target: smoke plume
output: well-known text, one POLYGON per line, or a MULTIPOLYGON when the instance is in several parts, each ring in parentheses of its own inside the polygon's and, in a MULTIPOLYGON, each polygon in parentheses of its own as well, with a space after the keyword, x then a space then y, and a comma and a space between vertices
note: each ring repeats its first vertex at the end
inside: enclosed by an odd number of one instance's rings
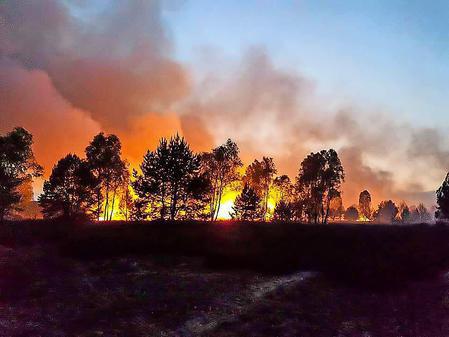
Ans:
POLYGON ((159 138, 177 133, 184 135, 196 151, 205 151, 230 137, 238 143, 246 163, 265 155, 274 157, 280 174, 287 173, 293 178, 297 173, 301 161, 307 153, 331 147, 339 151, 346 173, 343 198, 346 206, 356 202, 360 191, 368 188, 375 202, 388 198, 418 202, 418 197, 429 203, 433 202, 428 191, 436 189, 449 166, 448 158, 449 150, 438 130, 417 128, 397 121, 392 112, 372 110, 352 104, 336 109, 316 94, 315 89, 319 84, 292 70, 279 68, 263 48, 250 48, 237 60, 206 54, 201 57, 201 66, 180 64, 174 57, 169 31, 163 19, 163 3, 156 1, 109 1, 107 7, 91 7, 88 1, 69 1, 44 0, 40 1, 5 1, 0 3, 0 104, 1 108, 0 133, 19 125, 26 127, 35 135, 37 159, 46 167, 47 174, 58 159, 69 152, 81 153, 94 134, 100 131, 115 133, 122 139, 125 157, 134 165, 140 161, 146 149, 156 147, 159 138))

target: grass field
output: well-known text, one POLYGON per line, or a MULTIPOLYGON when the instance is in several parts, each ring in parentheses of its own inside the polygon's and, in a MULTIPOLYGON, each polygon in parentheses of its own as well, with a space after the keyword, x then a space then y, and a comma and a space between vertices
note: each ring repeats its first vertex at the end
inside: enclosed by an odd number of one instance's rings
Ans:
POLYGON ((99 225, 69 225, 56 222, 37 221, 4 224, 0 231, 0 336, 301 336, 449 336, 449 284, 445 274, 449 267, 449 228, 444 226, 316 225, 220 222, 216 223, 187 222, 165 223, 103 223, 99 225))

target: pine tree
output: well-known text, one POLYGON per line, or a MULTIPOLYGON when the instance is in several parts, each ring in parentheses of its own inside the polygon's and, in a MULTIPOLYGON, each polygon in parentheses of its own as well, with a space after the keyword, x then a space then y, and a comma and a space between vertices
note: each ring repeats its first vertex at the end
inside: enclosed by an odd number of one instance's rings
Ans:
POLYGON ((238 195, 234 203, 233 209, 233 213, 231 215, 233 219, 244 220, 260 220, 263 216, 263 211, 261 205, 261 200, 253 188, 252 188, 246 183, 240 195, 238 195))

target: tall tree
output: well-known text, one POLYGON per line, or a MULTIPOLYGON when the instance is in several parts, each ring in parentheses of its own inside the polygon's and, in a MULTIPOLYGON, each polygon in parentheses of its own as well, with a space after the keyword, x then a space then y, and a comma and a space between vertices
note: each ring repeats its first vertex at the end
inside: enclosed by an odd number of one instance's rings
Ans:
POLYGON ((388 224, 392 223, 395 219, 399 211, 397 207, 393 201, 391 200, 386 200, 388 201, 383 201, 379 204, 378 208, 374 213, 373 215, 377 222, 382 223, 388 224))
POLYGON ((106 135, 101 132, 95 136, 91 142, 86 148, 86 157, 89 165, 99 184, 96 188, 95 198, 96 200, 95 214, 98 221, 101 217, 105 220, 111 220, 114 212, 115 202, 118 190, 125 184, 127 176, 127 164, 121 157, 121 143, 118 137, 114 135, 106 135))
POLYGON ((329 207, 330 207, 329 216, 330 216, 332 220, 339 219, 344 215, 345 211, 344 206, 343 208, 343 203, 342 199, 340 195, 337 196, 332 198, 329 207))
POLYGON ((299 197, 303 200, 306 214, 309 221, 327 223, 329 215, 331 200, 340 194, 341 185, 344 180, 344 171, 340 160, 336 151, 332 149, 328 150, 323 150, 317 153, 311 153, 302 161, 297 180, 296 186, 299 197))
POLYGON ((134 178, 133 187, 137 195, 141 201, 146 201, 150 206, 152 217, 156 217, 157 212, 160 219, 176 219, 180 212, 186 212, 186 205, 185 201, 190 193, 189 187, 193 179, 198 176, 200 163, 199 159, 191 150, 185 139, 177 135, 169 140, 163 139, 161 140, 158 147, 155 151, 148 151, 140 167, 141 174, 134 172, 134 178))
POLYGON ((410 223, 411 221, 411 214, 410 209, 406 203, 405 201, 402 201, 399 206, 398 209, 398 213, 400 217, 401 222, 404 223, 410 223))
POLYGON ((200 156, 201 162, 201 170, 210 180, 210 220, 216 220, 218 216, 224 191, 228 188, 235 182, 239 180, 240 176, 238 170, 243 165, 239 155, 239 149, 236 143, 229 138, 226 143, 215 148, 209 153, 204 153, 200 156))
POLYGON ((369 220, 371 219, 371 196, 369 192, 370 191, 365 190, 360 193, 359 198, 359 210, 360 214, 364 219, 369 220))
POLYGON ((89 214, 95 204, 95 188, 98 183, 97 178, 93 175, 87 162, 81 159, 76 154, 69 154, 61 160, 60 159, 53 169, 49 179, 44 184, 43 192, 39 197, 39 203, 43 210, 44 217, 50 218, 61 217, 72 219, 89 214))
POLYGON ((427 223, 432 221, 432 216, 428 210, 423 203, 419 203, 416 209, 419 215, 419 222, 422 223, 427 223))
POLYGON ((4 218, 12 211, 18 209, 17 206, 20 202, 22 198, 19 189, 23 184, 31 182, 34 177, 41 176, 43 171, 42 167, 36 163, 32 149, 33 139, 31 134, 23 128, 16 128, 4 136, 0 136, 0 222, 3 222, 4 218))
POLYGON ((442 184, 438 189, 436 192, 437 200, 437 205, 438 205, 436 213, 436 217, 442 219, 449 219, 449 173, 448 173, 445 178, 442 184))
POLYGON ((233 213, 231 215, 233 219, 244 220, 256 220, 263 219, 263 211, 261 208, 261 202, 260 198, 254 189, 246 183, 241 193, 237 197, 234 203, 233 209, 233 213))
POLYGON ((270 189, 272 185, 274 177, 277 172, 273 159, 268 157, 263 157, 262 161, 255 160, 254 162, 247 167, 246 172, 244 178, 244 183, 249 185, 259 196, 262 202, 262 216, 265 221, 267 216, 268 210, 268 201, 270 193, 270 189))
POLYGON ((275 192, 275 196, 276 202, 277 203, 281 201, 290 202, 294 200, 295 198, 295 191, 294 186, 291 181, 289 177, 286 175, 282 175, 277 177, 276 177, 273 182, 273 187, 275 192))

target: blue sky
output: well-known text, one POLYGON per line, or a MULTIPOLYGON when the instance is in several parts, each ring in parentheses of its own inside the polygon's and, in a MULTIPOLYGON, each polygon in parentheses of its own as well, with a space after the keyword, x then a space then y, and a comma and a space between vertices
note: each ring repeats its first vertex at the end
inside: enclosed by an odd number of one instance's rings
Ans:
POLYGON ((247 49, 253 46, 265 47, 277 66, 292 69, 314 81, 318 92, 354 104, 382 110, 392 115, 400 121, 414 125, 448 127, 449 123, 447 115, 449 104, 449 1, 270 1, 266 0, 236 1, 218 1, 194 0, 183 2, 172 2, 164 14, 174 41, 176 57, 183 62, 193 63, 199 50, 205 47, 215 48, 227 56, 237 58, 247 49))

